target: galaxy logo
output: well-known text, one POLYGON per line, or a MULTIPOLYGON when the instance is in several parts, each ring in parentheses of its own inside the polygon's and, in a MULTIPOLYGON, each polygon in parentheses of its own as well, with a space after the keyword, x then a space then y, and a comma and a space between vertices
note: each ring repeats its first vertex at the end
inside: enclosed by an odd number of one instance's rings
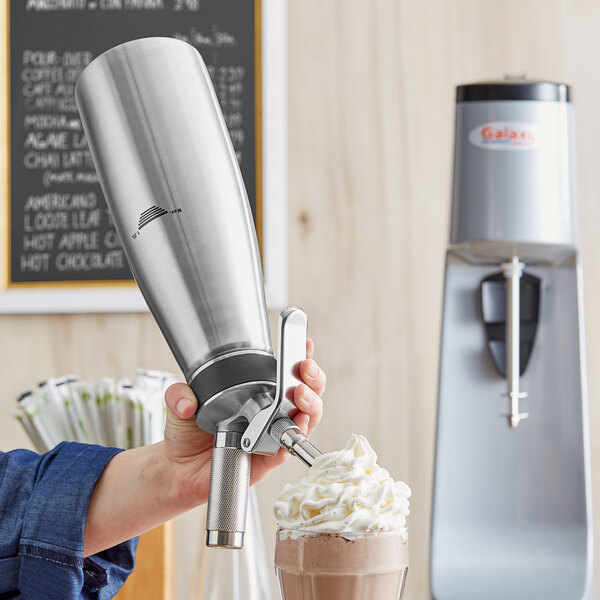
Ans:
POLYGON ((538 148, 538 127, 532 123, 499 121, 495 122, 486 123, 471 130, 469 137, 470 143, 478 147, 493 150, 530 150, 538 148))

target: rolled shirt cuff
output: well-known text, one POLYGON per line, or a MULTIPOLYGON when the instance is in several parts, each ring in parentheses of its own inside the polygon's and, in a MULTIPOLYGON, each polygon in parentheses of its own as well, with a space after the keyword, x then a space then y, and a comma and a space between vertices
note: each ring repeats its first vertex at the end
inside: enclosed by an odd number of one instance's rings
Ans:
POLYGON ((84 528, 91 496, 95 485, 110 460, 122 450, 72 442, 63 442, 41 458, 34 487, 23 516, 23 526, 19 543, 20 568, 19 573, 19 588, 24 598, 81 598, 101 600, 111 598, 123 584, 134 567, 137 538, 128 541, 84 559, 83 554, 83 542, 84 528))

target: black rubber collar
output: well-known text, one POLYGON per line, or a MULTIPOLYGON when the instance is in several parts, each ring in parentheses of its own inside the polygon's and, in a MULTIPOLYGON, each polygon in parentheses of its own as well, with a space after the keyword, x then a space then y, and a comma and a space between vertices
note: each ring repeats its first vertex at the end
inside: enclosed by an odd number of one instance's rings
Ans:
POLYGON ((246 353, 234 353, 216 361, 198 373, 190 383, 197 398, 199 407, 215 395, 228 389, 241 385, 264 381, 276 383, 277 362, 273 355, 258 353, 248 352, 246 353))
POLYGON ((500 81, 481 82, 456 86, 456 102, 506 101, 536 101, 571 102, 571 90, 566 84, 543 81, 517 80, 498 80, 500 81))

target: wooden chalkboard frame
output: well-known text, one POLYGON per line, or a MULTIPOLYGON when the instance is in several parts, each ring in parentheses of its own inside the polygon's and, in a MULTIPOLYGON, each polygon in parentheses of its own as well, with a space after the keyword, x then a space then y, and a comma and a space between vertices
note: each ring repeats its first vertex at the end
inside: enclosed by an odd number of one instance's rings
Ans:
MULTIPOLYGON (((255 131, 256 166, 256 224, 263 261, 267 302, 269 308, 279 308, 286 304, 287 276, 287 143, 286 48, 287 40, 285 3, 280 0, 255 0, 255 81, 260 82, 255 89, 255 117, 258 125, 255 131)), ((0 313, 142 312, 148 309, 134 281, 38 282, 16 283, 9 282, 9 270, 11 246, 10 233, 10 109, 10 0, 0 0, 0 45, 0 87, 4 90, 0 95, 0 142, 0 313)))

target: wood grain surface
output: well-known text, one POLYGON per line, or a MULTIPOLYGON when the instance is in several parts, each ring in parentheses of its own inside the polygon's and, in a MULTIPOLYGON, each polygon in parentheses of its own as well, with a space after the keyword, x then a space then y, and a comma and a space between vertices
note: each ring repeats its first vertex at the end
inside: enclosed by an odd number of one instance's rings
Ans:
POLYGON ((135 569, 115 597, 116 600, 175 600, 174 571, 175 564, 173 555, 174 547, 174 522, 168 522, 141 535, 138 544, 135 569))
MULTIPOLYGON (((341 447, 352 432, 365 434, 377 450, 380 464, 413 487, 410 523, 411 555, 406 600, 428 598, 428 559, 444 252, 448 242, 455 84, 522 73, 572 84, 576 121, 581 246, 583 258, 593 465, 600 463, 600 410, 597 400, 600 390, 600 241, 597 231, 600 220, 600 151, 600 83, 594 66, 600 53, 600 2, 579 0, 289 0, 289 42, 289 302, 301 305, 309 314, 309 330, 316 343, 316 357, 328 376, 325 417, 313 439, 324 451, 341 447)), ((174 361, 149 315, 0 316, 0 361, 3 385, 0 407, 0 450, 29 444, 9 415, 16 393, 47 376, 73 372, 89 377, 132 375, 135 367, 174 369, 174 361)), ((270 509, 279 488, 302 475, 303 466, 289 461, 258 486, 269 558, 273 547, 274 523, 270 509)), ((191 528, 189 518, 178 529, 178 599, 187 598, 193 569, 193 551, 202 537, 203 523, 191 528)), ((593 472, 595 522, 600 525, 600 476, 596 467, 593 472)))

